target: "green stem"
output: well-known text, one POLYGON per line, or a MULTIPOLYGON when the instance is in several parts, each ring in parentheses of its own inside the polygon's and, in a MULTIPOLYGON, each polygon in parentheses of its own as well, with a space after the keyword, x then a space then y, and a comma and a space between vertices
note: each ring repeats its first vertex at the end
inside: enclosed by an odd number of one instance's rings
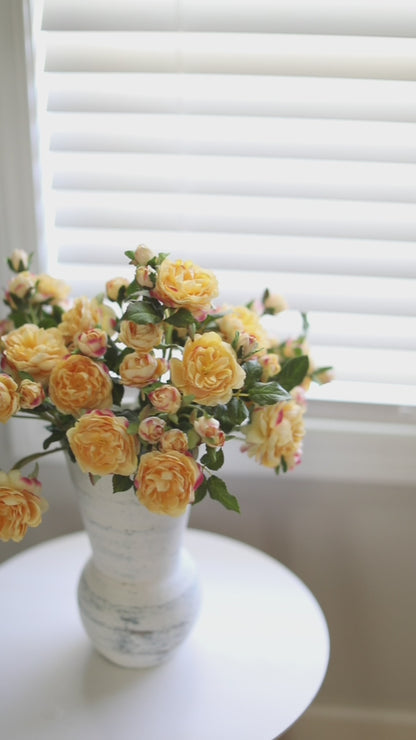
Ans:
POLYGON ((50 450, 44 452, 34 453, 23 458, 18 461, 13 467, 13 469, 19 469, 41 457, 60 451, 62 451, 65 449, 62 447, 57 447, 50 450))

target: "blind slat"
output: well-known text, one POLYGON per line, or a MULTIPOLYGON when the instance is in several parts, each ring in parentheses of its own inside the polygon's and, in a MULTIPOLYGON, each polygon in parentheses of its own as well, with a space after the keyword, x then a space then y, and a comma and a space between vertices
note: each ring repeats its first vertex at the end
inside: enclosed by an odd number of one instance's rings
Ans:
POLYGON ((171 192, 183 192, 264 196, 288 196, 339 199, 409 202, 416 202, 416 165, 372 162, 349 162, 284 158, 250 158, 249 166, 245 157, 175 155, 165 156, 149 154, 119 154, 109 153, 104 160, 99 153, 86 152, 78 154, 71 152, 55 153, 51 160, 53 169, 53 187, 57 189, 171 192))
POLYGON ((416 32, 416 8, 411 0, 397 0, 393 3, 368 0, 350 0, 346 6, 345 0, 293 0, 258 0, 254 3, 248 0, 212 0, 206 3, 189 0, 157 0, 151 3, 139 3, 135 0, 118 0, 117 4, 110 0, 70 0, 46 0, 43 27, 47 31, 64 30, 154 30, 183 28, 189 31, 227 31, 231 29, 237 32, 311 33, 413 37, 416 32))
POLYGON ((52 112, 147 113, 175 113, 265 116, 303 117, 392 121, 416 121, 416 82, 412 81, 353 79, 338 78, 336 86, 330 77, 297 77, 250 75, 209 75, 174 73, 165 74, 131 73, 100 73, 99 78, 93 73, 66 73, 62 75, 53 72, 46 75, 48 86, 48 110, 52 112))
POLYGON ((346 36, 297 35, 220 33, 216 34, 182 32, 166 33, 82 33, 78 34, 68 33, 51 34, 48 43, 45 68, 47 72, 88 72, 163 73, 175 71, 185 73, 272 75, 327 77, 330 68, 332 77, 416 80, 416 39, 361 38, 346 36))
POLYGON ((161 228, 183 230, 243 232, 257 234, 282 234, 368 238, 381 239, 416 240, 415 208, 411 203, 382 203, 319 199, 254 197, 210 195, 151 193, 96 192, 76 191, 55 191, 56 221, 57 226, 128 228, 161 228))
POLYGON ((311 119, 217 116, 88 114, 66 114, 52 113, 48 116, 51 135, 50 146, 52 151, 73 151, 181 153, 218 154, 253 156, 273 156, 368 160, 416 163, 416 126, 410 123, 392 122, 311 119))

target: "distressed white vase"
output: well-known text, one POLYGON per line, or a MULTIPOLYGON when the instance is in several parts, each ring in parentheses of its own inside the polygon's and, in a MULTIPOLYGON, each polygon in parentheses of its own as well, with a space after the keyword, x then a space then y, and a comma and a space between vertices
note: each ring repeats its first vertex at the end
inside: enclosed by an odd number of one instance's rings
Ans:
POLYGON ((105 476, 92 486, 88 475, 82 473, 77 465, 69 462, 70 474, 77 490, 81 516, 91 544, 92 555, 86 564, 80 577, 78 589, 78 602, 83 625, 94 647, 109 660, 120 666, 142 668, 164 663, 189 634, 197 616, 200 602, 200 587, 196 565, 182 543, 190 512, 178 518, 152 513, 139 502, 133 491, 112 493, 112 476, 105 476))

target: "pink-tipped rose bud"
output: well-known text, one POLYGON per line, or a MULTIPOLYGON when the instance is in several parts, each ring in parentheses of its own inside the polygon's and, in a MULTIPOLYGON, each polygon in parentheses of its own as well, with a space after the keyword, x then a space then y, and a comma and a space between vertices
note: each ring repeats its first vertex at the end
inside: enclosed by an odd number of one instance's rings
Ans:
POLYGON ((19 249, 15 249, 11 255, 10 259, 10 263, 14 271, 19 272, 27 270, 29 263, 29 258, 27 252, 23 250, 19 249))
POLYGON ((179 452, 186 453, 189 447, 187 434, 181 430, 177 429, 170 429, 164 432, 159 442, 159 446, 162 451, 167 452, 173 450, 179 452))
POLYGON ((165 413, 172 414, 177 412, 181 406, 182 398, 181 394, 175 386, 169 385, 164 385, 151 392, 148 397, 153 406, 160 412, 165 413))
POLYGON ((91 328, 79 334, 75 341, 76 347, 83 354, 94 359, 101 358, 105 355, 107 347, 107 335, 104 330, 97 328, 91 328))
POLYGON ((141 422, 138 429, 138 434, 142 440, 151 444, 155 444, 159 441, 163 434, 165 428, 166 422, 158 417, 152 416, 144 419, 141 422))
POLYGON ((152 250, 145 245, 141 244, 136 249, 134 254, 134 258, 136 265, 143 266, 147 265, 148 262, 155 256, 152 250))
POLYGON ((276 375, 280 372, 281 368, 277 355, 273 353, 268 353, 259 357, 258 361, 262 368, 263 369, 261 379, 262 382, 266 382, 272 377, 276 375))
POLYGON ((202 440, 207 446, 216 448, 221 447, 225 444, 225 433, 220 428, 219 421, 211 417, 208 418, 203 416, 195 420, 193 424, 195 430, 202 440))
POLYGON ((136 281, 140 287, 149 288, 153 288, 155 284, 157 274, 155 270, 149 266, 138 266, 137 268, 135 277, 136 281))
POLYGON ((36 277, 27 271, 24 271, 17 274, 9 283, 7 287, 6 296, 5 296, 8 303, 14 308, 16 308, 12 295, 16 296, 19 298, 24 298, 29 291, 35 287, 36 277))
POLYGON ((128 279, 123 277, 117 277, 110 280, 106 282, 106 294, 109 300, 113 301, 117 301, 120 289, 123 287, 127 288, 129 284, 128 279))
POLYGON ((43 388, 40 384, 29 379, 23 379, 20 385, 19 390, 20 405, 22 409, 33 409, 42 404, 45 399, 45 393, 43 388))

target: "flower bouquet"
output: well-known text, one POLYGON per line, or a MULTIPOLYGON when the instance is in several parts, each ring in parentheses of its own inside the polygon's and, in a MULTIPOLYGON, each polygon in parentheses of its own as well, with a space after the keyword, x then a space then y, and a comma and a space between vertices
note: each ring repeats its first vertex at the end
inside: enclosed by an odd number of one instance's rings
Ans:
POLYGON ((132 269, 132 280, 116 277, 107 282, 104 294, 93 299, 82 297, 69 301, 70 287, 48 275, 31 273, 29 255, 17 249, 7 262, 14 275, 7 286, 4 302, 9 310, 1 325, 0 421, 5 424, 13 417, 42 420, 48 431, 42 451, 19 460, 9 472, 0 471, 0 540, 21 541, 29 527, 37 527, 47 507, 38 478, 38 462, 26 476, 20 471, 43 456, 63 450, 95 484, 101 476, 111 476, 114 493, 135 495, 143 505, 156 514, 180 517, 187 508, 208 496, 232 510, 239 511, 239 503, 218 473, 224 463, 224 447, 230 438, 241 439, 243 452, 278 473, 290 470, 300 463, 304 433, 305 392, 311 381, 327 382, 330 368, 313 368, 307 348, 307 317, 303 316, 301 335, 283 340, 269 336, 262 323, 262 315, 283 313, 287 307, 283 298, 265 291, 261 301, 241 306, 212 306, 219 290, 215 275, 189 261, 171 261, 166 253, 155 254, 143 245, 125 253, 132 269))

